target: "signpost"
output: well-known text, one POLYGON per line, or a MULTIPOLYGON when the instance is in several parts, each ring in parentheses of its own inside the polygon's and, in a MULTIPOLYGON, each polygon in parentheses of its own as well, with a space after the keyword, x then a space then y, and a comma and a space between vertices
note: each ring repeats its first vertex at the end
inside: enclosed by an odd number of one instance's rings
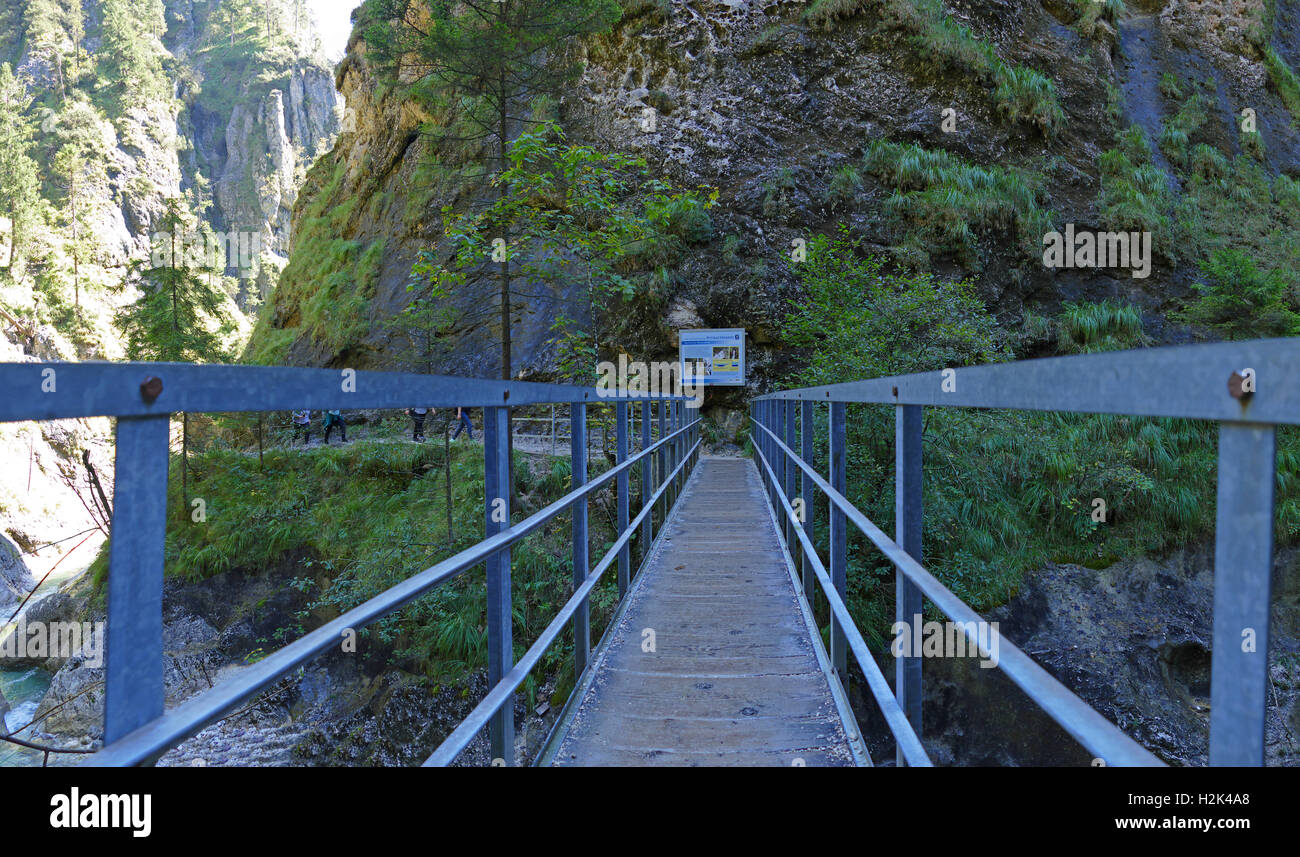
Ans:
POLYGON ((723 385, 740 386, 745 384, 745 329, 685 329, 679 331, 679 358, 683 383, 690 383, 717 386, 723 385))

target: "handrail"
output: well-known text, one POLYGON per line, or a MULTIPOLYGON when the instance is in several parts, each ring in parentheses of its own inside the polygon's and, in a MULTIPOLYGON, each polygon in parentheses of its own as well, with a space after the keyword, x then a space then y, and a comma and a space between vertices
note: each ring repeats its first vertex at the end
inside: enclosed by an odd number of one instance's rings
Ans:
MULTIPOLYGON (((551 503, 520 522, 440 562, 381 593, 241 671, 237 675, 189 699, 155 720, 107 746, 96 755, 94 762, 107 766, 149 764, 167 750, 211 724, 304 662, 337 644, 345 632, 358 629, 392 612, 524 538, 586 496, 593 493, 646 456, 692 430, 694 422, 551 503)), ((662 485, 645 507, 651 510, 666 486, 662 485)))
POLYGON ((559 634, 630 540, 643 520, 652 512, 657 502, 672 487, 672 481, 685 467, 702 444, 697 439, 685 458, 672 471, 605 554, 543 632, 507 675, 498 683, 444 741, 423 766, 445 766, 451 763, 473 740, 478 733, 511 697, 559 634))
MULTIPOLYGON (((1158 765, 1157 759, 1094 710, 1007 640, 999 638, 998 667, 1086 748, 1108 764, 1158 765)), ((769 434, 774 444, 808 475, 815 485, 856 526, 947 615, 961 627, 963 633, 978 649, 979 641, 975 626, 982 618, 944 586, 845 498, 828 484, 764 426, 758 427, 769 434)), ((842 608, 835 611, 850 633, 862 639, 837 592, 832 600, 842 608)), ((835 592, 823 570, 818 577, 828 598, 835 592)), ((878 704, 885 705, 880 694, 889 690, 869 679, 878 704)), ((808 551, 809 558, 820 571, 821 564, 814 551, 808 551)), ((807 551, 811 546, 801 527, 798 531, 807 551)), ((774 489, 784 501, 785 496, 777 482, 774 489)), ((794 510, 789 507, 790 520, 798 522, 794 510)), ((878 670, 868 652, 863 652, 878 674, 878 670)))
MULTIPOLYGON (((813 575, 822 584, 832 608, 832 658, 842 670, 844 637, 860 662, 859 633, 845 607, 845 530, 836 520, 853 523, 897 568, 896 619, 910 623, 925 595, 978 647, 978 615, 921 565, 922 408, 926 406, 997 408, 1215 420, 1219 423, 1210 765, 1263 765, 1277 425, 1300 424, 1300 339, 1292 338, 1113 352, 976 366, 768 393, 753 400, 754 448, 772 505, 785 511, 784 543, 800 542, 805 570, 805 597, 810 597, 813 575), (896 412, 896 539, 891 539, 845 498, 845 406, 849 403, 894 404, 896 412), (811 517, 796 515, 792 500, 796 475, 802 479, 802 500, 810 510, 813 489, 827 496, 832 517, 829 574, 810 541, 811 517), (810 462, 817 402, 830 404, 830 479, 823 478, 810 462), (1254 648, 1240 644, 1245 630, 1253 631, 1254 648), (803 453, 794 451, 797 433, 803 453)), ((1160 760, 1129 738, 1013 645, 1000 637, 997 665, 1066 731, 1106 764, 1161 764, 1160 760)), ((907 745, 920 730, 921 661, 918 655, 899 655, 893 695, 862 662, 871 689, 899 743, 899 763, 911 762, 907 745), (905 725, 894 708, 906 711, 905 725)))
POLYGON ((69 362, 0 363, 0 387, 9 394, 0 398, 0 422, 93 417, 97 416, 144 417, 184 412, 211 413, 341 408, 393 409, 414 406, 479 408, 553 403, 590 404, 603 402, 682 401, 685 397, 659 394, 631 396, 593 387, 402 373, 267 366, 143 362, 139 363, 69 362))
MULTIPOLYGON (((866 678, 875 700, 888 726, 894 734, 907 763, 912 766, 933 766, 912 726, 890 690, 864 639, 852 619, 844 600, 839 595, 816 552, 809 535, 802 527, 795 527, 794 531, 819 580, 832 611, 839 619, 845 629, 849 644, 866 678)), ((798 514, 778 484, 776 489, 788 522, 799 523, 798 514)), ((776 485, 775 475, 766 456, 756 448, 756 453, 771 484, 776 485)))
POLYGON ((757 397, 755 401, 783 400, 1006 409, 1201 419, 1235 423, 1300 424, 1300 386, 1294 377, 1300 356, 1300 338, 1287 338, 1155 348, 1068 356, 979 365, 776 392, 757 397), (1253 368, 1257 389, 1254 395, 1236 396, 1228 394, 1233 375, 1253 368))
MULTIPOLYGON (((109 562, 105 722, 105 746, 88 759, 90 765, 146 765, 349 634, 479 564, 487 567, 489 677, 495 708, 474 722, 489 726, 493 756, 513 765, 513 709, 506 703, 522 680, 513 658, 509 577, 510 547, 560 514, 573 512, 575 595, 545 633, 546 646, 554 642, 566 621, 573 624, 579 675, 590 643, 587 595, 614 559, 619 561, 620 598, 624 594, 632 533, 651 538, 656 504, 677 502, 681 475, 698 461, 700 416, 687 410, 692 400, 680 395, 631 395, 574 386, 362 371, 163 363, 0 363, 0 384, 10 395, 0 399, 0 421, 116 416, 115 500, 109 562), (162 588, 170 418, 174 412, 237 412, 340 408, 398 408, 411 406, 484 408, 485 539, 378 594, 212 688, 166 711, 163 704, 162 588), (507 408, 542 403, 569 403, 574 488, 517 524, 509 525, 510 449, 507 408), (617 479, 621 520, 618 540, 593 571, 587 563, 587 500, 617 479), (619 432, 617 465, 589 480, 586 471, 587 404, 614 403, 619 432), (629 408, 640 404, 644 426, 657 410, 662 437, 631 455, 627 443, 629 408), (643 477, 641 511, 632 524, 626 522, 628 475, 639 465, 643 477)), ((531 670, 541 652, 526 662, 531 670)))

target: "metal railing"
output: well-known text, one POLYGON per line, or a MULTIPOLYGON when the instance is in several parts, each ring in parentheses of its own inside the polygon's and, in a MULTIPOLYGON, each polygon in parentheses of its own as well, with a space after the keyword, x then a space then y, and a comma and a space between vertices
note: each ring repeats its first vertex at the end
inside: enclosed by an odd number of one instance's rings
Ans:
POLYGON ((574 629, 575 675, 580 677, 590 658, 589 596, 605 571, 616 563, 620 599, 630 582, 630 543, 638 529, 646 547, 654 534, 654 509, 665 519, 700 451, 698 413, 683 396, 608 397, 594 388, 409 374, 296 368, 152 363, 0 363, 0 422, 115 416, 116 461, 107 600, 104 747, 88 761, 96 765, 146 765, 350 634, 480 564, 487 567, 489 693, 425 764, 449 764, 486 725, 493 759, 514 764, 513 694, 568 624, 574 629), (402 408, 414 405, 484 408, 485 540, 414 575, 239 672, 236 676, 165 711, 162 606, 170 422, 174 413, 260 412, 312 408, 402 408), (586 443, 572 443, 572 491, 516 524, 510 524, 508 407, 553 403, 569 404, 572 438, 585 439, 587 405, 596 401, 616 403, 617 464, 595 478, 588 479, 586 443), (513 661, 510 546, 570 508, 573 516, 573 595, 519 661, 513 661), (593 568, 588 557, 588 497, 612 482, 616 483, 618 539, 593 568), (629 456, 628 410, 641 405, 643 451, 629 456), (630 520, 629 473, 639 465, 641 477, 640 511, 630 520), (651 445, 647 429, 656 416, 661 440, 651 445))
MULTIPOLYGON (((855 525, 895 566, 896 621, 910 624, 926 597, 952 620, 979 651, 976 629, 981 618, 922 566, 922 415, 924 407, 972 407, 1214 420, 1220 424, 1219 435, 1209 761, 1211 765, 1263 765, 1264 758, 1277 425, 1300 424, 1300 339, 1276 339, 1074 356, 987 365, 778 392, 757 398, 751 406, 755 451, 773 508, 783 512, 785 542, 800 545, 804 594, 810 601, 819 582, 831 608, 831 661, 842 679, 846 676, 847 652, 851 650, 895 739, 899 764, 930 765, 921 743, 921 659, 917 654, 896 657, 895 690, 891 691, 846 606, 847 523, 855 525), (895 405, 896 537, 891 539, 846 499, 846 407, 849 402, 895 405), (827 495, 829 506, 829 572, 812 543, 814 491, 827 495), (829 403, 827 479, 814 468, 815 407, 820 402, 829 403), (1243 645, 1243 635, 1252 630, 1253 647, 1243 645)), ((1118 729, 1008 641, 999 638, 998 667, 1085 748, 1107 764, 1158 765, 1160 761, 1118 729)))

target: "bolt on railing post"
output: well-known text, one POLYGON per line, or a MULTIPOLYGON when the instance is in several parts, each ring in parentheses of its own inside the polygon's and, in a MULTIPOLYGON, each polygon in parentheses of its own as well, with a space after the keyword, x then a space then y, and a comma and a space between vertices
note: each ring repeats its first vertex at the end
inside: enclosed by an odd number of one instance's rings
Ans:
MULTIPOLYGON (((784 424, 783 441, 792 451, 798 448, 795 435, 795 421, 797 406, 795 402, 787 400, 782 403, 785 417, 784 424)), ((787 453, 784 457, 784 480, 783 489, 788 500, 793 504, 795 497, 796 474, 797 470, 793 456, 787 453)), ((786 541, 793 560, 798 548, 795 533, 795 525, 787 515, 781 515, 785 522, 786 541)))
MULTIPOLYGON (((509 478, 510 442, 509 411, 504 407, 484 408, 485 537, 490 537, 510 527, 510 482, 509 478)), ((507 675, 513 666, 511 587, 511 549, 507 547, 488 557, 486 562, 489 686, 493 687, 507 675)), ((502 760, 506 766, 514 766, 513 697, 494 714, 489 724, 489 739, 491 758, 502 760)))
MULTIPOLYGON (((616 405, 616 464, 621 465, 628 459, 628 404, 620 400, 616 405)), ((617 479, 617 520, 618 536, 622 537, 628 528, 629 518, 629 478, 626 470, 619 472, 617 479)), ((630 545, 625 542, 618 555, 617 579, 620 599, 626 594, 629 585, 630 565, 630 545)))
MULTIPOLYGON (((803 400, 800 404, 800 434, 801 456, 809 467, 815 468, 814 435, 814 402, 803 400)), ((811 545, 814 531, 814 518, 813 487, 810 475, 800 470, 800 493, 803 503, 803 516, 802 527, 811 545)), ((802 562, 801 570, 804 593, 811 605, 815 591, 815 575, 811 557, 805 552, 801 551, 802 562)))
MULTIPOLYGON (((842 495, 846 493, 846 404, 842 402, 831 402, 829 417, 829 485, 842 495)), ((847 521, 845 513, 835 504, 830 503, 830 531, 829 535, 830 579, 840 599, 847 599, 847 521)), ((848 686, 847 663, 847 639, 839 621, 831 614, 831 659, 832 665, 846 691, 848 686)))
POLYGON ((164 714, 164 691, 162 606, 169 450, 170 415, 161 415, 117 420, 112 533, 107 599, 108 617, 106 648, 104 739, 107 745, 164 714))
MULTIPOLYGON (((645 455, 641 461, 641 488, 640 509, 644 511, 649 498, 654 492, 651 484, 652 474, 652 455, 645 455)), ((641 402, 641 435, 642 451, 648 450, 651 445, 651 413, 652 403, 648 399, 641 402)), ((647 555, 652 541, 653 533, 653 513, 645 515, 642 520, 642 556, 647 555)))
POLYGON ((1211 712, 1209 762, 1211 766, 1262 766, 1265 762, 1265 736, 1267 699, 1276 450, 1276 427, 1267 425, 1221 423, 1219 440, 1212 661, 1211 666, 1211 712))
MULTIPOLYGON (((589 572, 588 539, 588 501, 585 496, 574 502, 573 508, 572 545, 573 557, 573 581, 575 589, 584 583, 589 572)), ((575 490, 585 484, 587 479, 586 404, 581 402, 571 403, 571 461, 572 485, 575 490)), ((574 614, 573 623, 575 643, 575 679, 581 676, 589 661, 590 643, 589 600, 585 598, 574 614)))
MULTIPOLYGON (((917 563, 922 563, 923 489, 922 428, 923 424, 923 408, 917 405, 898 405, 896 409, 896 495, 895 499, 896 541, 917 563)), ((918 653, 896 659, 895 691, 898 702, 917 736, 922 734, 922 661, 918 653)), ((906 623, 909 628, 921 621, 922 597, 920 590, 900 570, 896 570, 896 622, 906 623)), ((901 749, 897 754, 897 765, 905 765, 901 749)))

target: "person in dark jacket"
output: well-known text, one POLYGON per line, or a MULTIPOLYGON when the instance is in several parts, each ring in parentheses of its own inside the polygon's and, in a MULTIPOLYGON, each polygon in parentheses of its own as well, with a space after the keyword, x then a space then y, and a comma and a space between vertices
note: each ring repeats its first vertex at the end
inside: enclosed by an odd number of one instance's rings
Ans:
POLYGON ((341 414, 340 410, 330 410, 326 412, 324 420, 324 443, 328 445, 330 440, 331 433, 336 426, 339 430, 343 444, 347 442, 346 433, 346 424, 341 414))
POLYGON ((406 412, 412 417, 413 423, 413 440, 416 442, 422 442, 426 439, 424 433, 424 425, 426 418, 431 410, 427 408, 411 408, 406 412))

